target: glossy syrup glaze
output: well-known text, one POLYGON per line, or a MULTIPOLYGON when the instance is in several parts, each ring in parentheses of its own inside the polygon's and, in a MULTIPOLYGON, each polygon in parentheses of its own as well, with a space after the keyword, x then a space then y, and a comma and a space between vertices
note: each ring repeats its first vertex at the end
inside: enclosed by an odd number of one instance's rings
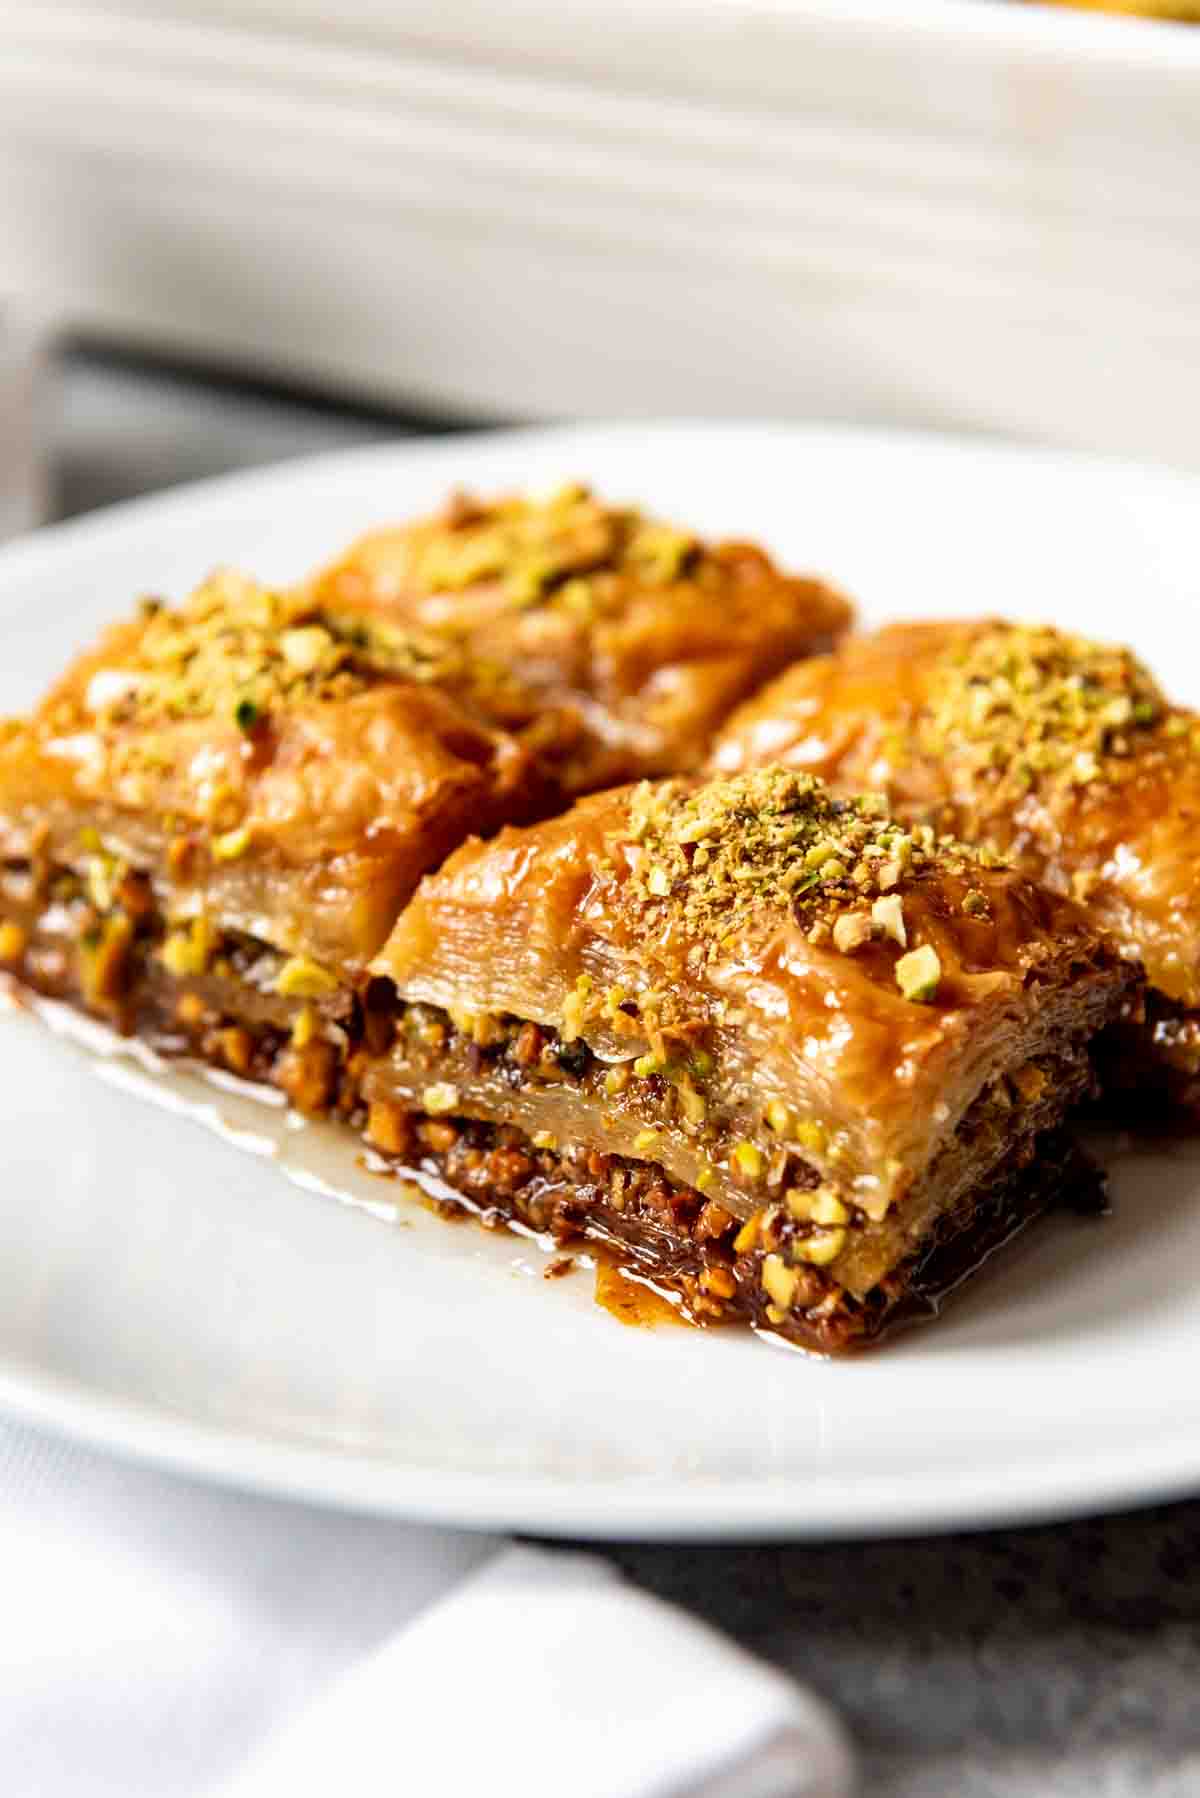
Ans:
POLYGON ((371 616, 377 630, 415 631, 435 641, 469 641, 479 659, 520 674, 522 690, 475 694, 482 720, 512 732, 550 764, 559 788, 572 794, 646 774, 694 767, 704 755, 712 732, 735 703, 790 660, 826 646, 850 625, 850 605, 824 581, 785 574, 759 547, 743 542, 705 543, 695 532, 602 501, 581 485, 568 485, 540 500, 513 497, 487 501, 460 493, 432 518, 369 534, 309 584, 307 594, 327 615, 371 616))
MULTIPOLYGON (((447 1104, 474 1116, 520 1118, 524 1127, 652 1159, 738 1216, 752 1218, 773 1200, 771 1181, 815 1183, 819 1192, 793 1198, 795 1214, 813 1219, 814 1255, 828 1252, 852 1289, 863 1293, 904 1256, 943 1203, 1027 1129, 1046 1129, 1088 1082, 1084 1044, 1136 989, 1136 975, 1102 942, 1080 907, 929 833, 900 833, 872 808, 835 801, 809 778, 769 769, 742 780, 672 782, 585 799, 563 818, 466 847, 424 883, 375 965, 405 1000, 449 1010, 457 1024, 514 1015, 584 1046, 593 1071, 528 1098, 518 1070, 453 1063, 447 1104), (1018 1082, 992 1125, 955 1146, 956 1128, 984 1090, 1011 1076, 1018 1082), (1077 1060, 1060 1093, 1045 1068, 1060 1054, 1077 1060)), ((420 1093, 419 1052, 406 1042, 395 1049, 390 1067, 405 1093, 420 1093)))
POLYGON ((337 637, 289 599, 228 573, 214 577, 175 610, 151 605, 137 619, 117 626, 68 670, 32 715, 0 731, 0 856, 55 859, 84 871, 100 856, 144 871, 177 912, 203 911, 227 927, 246 929, 284 949, 357 966, 376 948, 417 879, 470 831, 536 812, 546 802, 540 780, 516 743, 474 722, 448 694, 394 657, 394 666, 345 634, 337 637))
POLYGON ((736 714, 718 740, 711 763, 725 772, 779 760, 849 788, 866 784, 885 792, 901 816, 923 817, 993 846, 1031 877, 1086 903, 1094 919, 1144 962, 1151 984, 1184 1008, 1200 1005, 1200 861, 1194 849, 1200 820, 1200 719, 1170 703, 1133 655, 1047 629, 984 622, 901 624, 848 642, 839 653, 790 670, 736 714))

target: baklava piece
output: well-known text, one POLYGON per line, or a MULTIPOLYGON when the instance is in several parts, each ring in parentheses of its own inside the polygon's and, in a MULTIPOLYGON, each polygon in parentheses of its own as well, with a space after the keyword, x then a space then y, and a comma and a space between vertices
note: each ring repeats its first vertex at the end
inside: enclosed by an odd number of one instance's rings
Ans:
POLYGON ((1028 876, 1085 903, 1093 920, 1145 966, 1149 987, 1144 1003, 1108 1041, 1104 1058, 1105 1081, 1163 1095, 1193 1114, 1200 1112, 1200 804, 1200 716, 1170 704, 1150 672, 1129 652, 1046 627, 981 621, 899 625, 847 642, 838 654, 795 667, 737 713, 717 743, 712 766, 725 773, 781 761, 852 790, 865 784, 885 792, 898 815, 956 833, 1002 854, 1028 876))
POLYGON ((506 679, 462 682, 456 694, 483 723, 515 734, 563 792, 570 795, 650 774, 688 771, 704 758, 712 734, 735 704, 793 659, 826 647, 851 621, 846 601, 821 581, 784 575, 763 551, 745 542, 704 543, 690 531, 602 503, 583 487, 571 486, 542 501, 521 498, 481 501, 459 493, 437 517, 366 536, 307 588, 312 602, 335 622, 344 608, 358 625, 369 615, 374 633, 416 636, 448 653, 469 642, 473 662, 506 671, 506 679))
POLYGON ((743 1320, 824 1352, 852 1349, 902 1313, 929 1306, 1048 1202, 1095 1199, 1097 1176, 1061 1128, 1067 1111, 1092 1089, 1089 1043, 1128 1001, 1138 976, 1096 933, 1080 908, 927 829, 902 829, 875 799, 835 799, 819 781, 774 767, 738 778, 650 783, 581 800, 563 818, 465 846, 422 884, 375 963, 376 1006, 394 1021, 391 1047, 364 1057, 360 1085, 366 1135, 384 1160, 460 1194, 476 1209, 568 1240, 590 1238, 682 1300, 695 1318, 743 1320))
POLYGON ((353 989, 419 878, 469 833, 539 812, 545 793, 525 751, 501 732, 485 729, 407 660, 398 642, 383 652, 345 619, 337 630, 291 600, 226 573, 211 579, 175 611, 152 603, 78 660, 29 719, 0 726, 0 966, 42 993, 71 1000, 117 1025, 167 1045, 222 1044, 220 1055, 239 1073, 251 1070, 248 1030, 263 1024, 289 1031, 298 998, 344 1012, 353 1006, 353 989))

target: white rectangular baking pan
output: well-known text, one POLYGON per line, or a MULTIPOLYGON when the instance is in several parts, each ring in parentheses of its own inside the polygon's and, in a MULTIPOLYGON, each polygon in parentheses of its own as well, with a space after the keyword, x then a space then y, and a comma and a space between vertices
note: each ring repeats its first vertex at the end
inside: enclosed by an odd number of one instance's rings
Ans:
POLYGON ((408 0, 327 7, 322 0, 163 0, 143 6, 0 0, 0 263, 4 282, 54 301, 71 322, 383 398, 493 414, 772 414, 964 426, 1195 463, 1200 447, 1200 32, 985 0, 643 0, 575 0, 408 0))

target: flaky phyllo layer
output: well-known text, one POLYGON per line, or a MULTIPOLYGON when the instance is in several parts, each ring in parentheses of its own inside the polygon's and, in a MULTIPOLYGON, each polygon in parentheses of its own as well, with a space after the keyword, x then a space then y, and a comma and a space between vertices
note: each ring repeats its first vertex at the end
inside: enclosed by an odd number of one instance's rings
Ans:
POLYGON ((313 580, 307 593, 327 617, 384 622, 388 629, 470 646, 474 657, 517 678, 488 697, 483 710, 491 725, 516 733, 551 768, 558 792, 571 795, 645 775, 693 769, 708 751, 712 733, 736 703, 791 659, 828 646, 850 623, 850 607, 823 581, 783 574, 758 547, 738 540, 706 544, 693 532, 648 517, 633 508, 606 506, 585 487, 568 485, 546 502, 515 498, 489 503, 458 493, 435 518, 371 534, 313 580))
POLYGON ((588 1237, 681 1296, 693 1316, 739 1318, 829 1350, 845 1348, 956 1278, 1050 1198, 1090 1191, 1095 1181, 1060 1128, 1067 1110, 1092 1087, 1091 1039, 1130 1007, 1139 976, 1102 941, 1077 905, 932 827, 897 824, 879 798, 843 795, 780 765, 707 781, 691 773, 569 798, 596 776, 693 765, 727 706, 795 647, 820 641, 842 614, 826 589, 778 576, 757 550, 706 546, 572 489, 543 505, 457 501, 440 520, 367 540, 332 570, 290 593, 219 575, 177 611, 155 606, 109 634, 0 745, 0 963, 23 985, 83 1007, 157 1045, 281 1087, 300 1110, 337 1115, 364 1136, 378 1165, 414 1172, 477 1209, 568 1240, 588 1237))

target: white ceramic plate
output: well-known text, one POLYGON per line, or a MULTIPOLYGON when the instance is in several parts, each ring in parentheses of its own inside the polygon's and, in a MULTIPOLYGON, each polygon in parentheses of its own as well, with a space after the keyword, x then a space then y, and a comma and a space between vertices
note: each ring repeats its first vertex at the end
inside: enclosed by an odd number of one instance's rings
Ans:
MULTIPOLYGON (((940 1320, 855 1363, 828 1365, 732 1333, 625 1329, 592 1304, 587 1273, 545 1283, 536 1246, 441 1222, 353 1167, 354 1147, 262 1104, 88 1054, 32 1017, 0 1016, 0 1402, 103 1444, 224 1480, 446 1523, 572 1534, 721 1537, 899 1533, 1098 1509, 1200 1489, 1200 1149, 1114 1150, 1115 1217, 1101 1223, 1052 1220, 986 1271, 940 1320), (369 1202, 376 1216, 332 1200, 330 1188, 369 1202)), ((763 537, 789 562, 831 572, 860 596, 865 617, 999 610, 1044 616, 1134 641, 1182 695, 1197 700, 1197 480, 976 443, 788 428, 682 425, 507 434, 345 454, 204 485, 63 527, 0 555, 0 711, 21 707, 100 622, 149 589, 179 594, 218 560, 238 561, 268 578, 294 577, 362 527, 434 503, 451 483, 546 485, 575 474, 705 527, 763 537)))

